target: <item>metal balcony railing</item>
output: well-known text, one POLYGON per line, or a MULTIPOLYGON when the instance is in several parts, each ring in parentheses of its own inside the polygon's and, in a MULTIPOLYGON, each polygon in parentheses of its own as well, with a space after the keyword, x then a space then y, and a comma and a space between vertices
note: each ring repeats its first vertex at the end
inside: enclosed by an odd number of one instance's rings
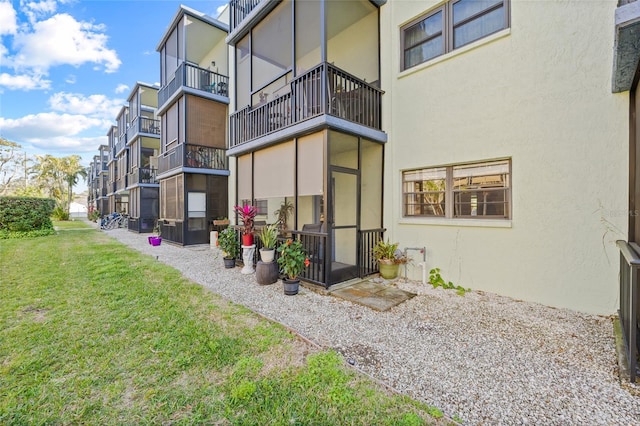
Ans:
POLYGON ((158 158, 158 173, 162 173, 182 167, 221 170, 228 170, 228 163, 225 149, 208 147, 199 145, 185 144, 180 144, 174 149, 164 154, 158 158))
POLYGON ((123 136, 120 140, 116 143, 114 151, 114 158, 128 146, 126 146, 127 138, 123 136))
POLYGON ((127 131, 127 141, 131 141, 140 133, 151 134, 156 135, 160 135, 160 120, 140 116, 135 118, 134 119, 127 131))
POLYGON ((244 19, 262 0, 233 0, 229 2, 230 6, 230 30, 233 31, 244 19))
POLYGON ((184 62, 177 67, 174 77, 158 91, 158 105, 161 106, 181 87, 186 87, 223 96, 228 98, 228 77, 224 75, 199 67, 198 66, 184 62))
POLYGON ((157 175, 157 169, 149 167, 144 167, 142 168, 137 168, 131 173, 130 184, 158 184, 157 175))
POLYGON ((230 148, 235 147, 247 142, 320 115, 327 114, 375 129, 381 130, 381 101, 383 92, 378 88, 328 63, 323 63, 291 81, 288 92, 268 102, 245 108, 236 112, 230 116, 230 148))

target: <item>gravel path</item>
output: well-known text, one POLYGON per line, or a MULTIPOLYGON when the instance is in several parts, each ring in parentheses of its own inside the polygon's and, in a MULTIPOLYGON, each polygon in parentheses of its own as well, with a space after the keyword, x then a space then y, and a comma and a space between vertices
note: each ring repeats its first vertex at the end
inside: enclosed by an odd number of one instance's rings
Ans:
POLYGON ((149 246, 146 236, 119 229, 105 232, 121 242, 179 270, 187 277, 225 298, 282 323, 323 347, 336 349, 363 371, 403 393, 440 408, 450 417, 457 416, 464 424, 545 425, 640 425, 640 395, 640 387, 620 384, 618 378, 612 318, 583 314, 475 291, 460 297, 453 292, 422 285, 418 282, 398 280, 395 285, 419 295, 385 312, 380 312, 302 288, 297 296, 284 296, 280 282, 266 286, 257 285, 254 275, 241 275, 238 269, 224 269, 220 252, 207 246, 180 247, 165 243, 156 247, 149 246))

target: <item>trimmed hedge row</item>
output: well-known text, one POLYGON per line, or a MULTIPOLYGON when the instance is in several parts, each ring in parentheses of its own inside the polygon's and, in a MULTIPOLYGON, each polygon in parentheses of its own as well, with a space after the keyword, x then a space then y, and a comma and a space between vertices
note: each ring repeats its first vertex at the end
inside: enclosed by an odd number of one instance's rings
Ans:
POLYGON ((51 219, 51 215, 55 206, 55 201, 52 199, 24 197, 0 197, 0 231, 17 232, 44 231, 53 230, 53 225, 51 219))

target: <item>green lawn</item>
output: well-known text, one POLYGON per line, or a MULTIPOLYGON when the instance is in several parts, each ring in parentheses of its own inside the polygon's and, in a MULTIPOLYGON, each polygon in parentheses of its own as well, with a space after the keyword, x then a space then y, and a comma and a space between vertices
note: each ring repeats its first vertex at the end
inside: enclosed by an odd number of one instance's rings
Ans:
POLYGON ((81 222, 54 223, 59 231, 54 236, 0 242, 0 424, 20 425, 57 424, 156 424, 383 425, 446 424, 438 410, 404 397, 392 395, 344 366, 342 359, 335 352, 314 350, 282 328, 239 306, 228 303, 182 277, 179 272, 118 243, 81 222))

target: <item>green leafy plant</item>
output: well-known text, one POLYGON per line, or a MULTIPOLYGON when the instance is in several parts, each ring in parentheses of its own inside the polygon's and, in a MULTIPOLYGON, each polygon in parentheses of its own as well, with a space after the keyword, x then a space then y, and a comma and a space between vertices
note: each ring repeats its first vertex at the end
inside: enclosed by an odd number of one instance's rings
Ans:
POLYGON ((220 248, 224 253, 224 258, 236 258, 239 253, 239 243, 235 231, 232 227, 228 227, 221 231, 218 237, 218 244, 220 248))
POLYGON ((373 255, 376 260, 381 263, 392 264, 404 264, 408 261, 407 257, 402 254, 398 249, 399 243, 391 243, 388 241, 380 240, 375 246, 373 250, 373 255))
POLYGON ((274 249, 277 241, 278 229, 279 222, 275 222, 277 223, 270 224, 263 226, 261 230, 259 235, 263 245, 263 248, 268 249, 274 249))
POLYGON ((441 287, 445 289, 451 289, 456 290, 456 293, 462 296, 467 292, 472 290, 469 288, 465 289, 464 287, 458 285, 458 286, 454 285, 451 281, 446 282, 442 277, 440 273, 440 268, 434 268, 429 271, 430 275, 429 280, 434 288, 441 287))
POLYGON ((294 205, 290 202, 285 199, 281 204, 279 209, 275 210, 273 214, 277 217, 277 221, 279 224, 279 229, 281 233, 285 232, 287 228, 287 223, 289 216, 293 213, 294 205))
POLYGON ((279 254, 278 261, 282 271, 287 278, 292 280, 297 278, 299 275, 310 263, 305 251, 300 241, 298 240, 287 239, 286 242, 280 245, 277 250, 279 254))

